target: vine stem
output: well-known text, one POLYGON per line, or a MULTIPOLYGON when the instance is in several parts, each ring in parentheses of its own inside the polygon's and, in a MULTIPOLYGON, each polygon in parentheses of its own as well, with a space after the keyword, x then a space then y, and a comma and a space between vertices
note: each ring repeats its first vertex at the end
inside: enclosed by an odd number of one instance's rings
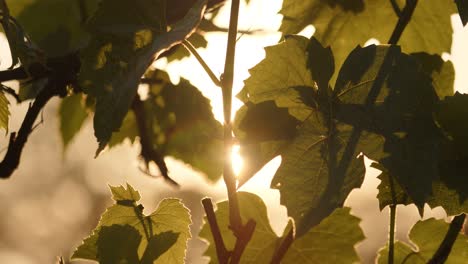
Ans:
POLYGON ((453 246, 462 228, 465 221, 466 215, 462 213, 461 215, 455 216, 451 223, 447 232, 444 238, 436 252, 433 256, 428 262, 428 264, 440 264, 445 263, 449 256, 453 246))
POLYGON ((393 204, 389 206, 390 208, 390 222, 389 241, 389 247, 388 260, 388 264, 393 264, 394 262, 394 245, 395 237, 396 217, 396 211, 397 205, 395 204, 393 204))
MULTIPOLYGON (((397 23, 388 42, 389 44, 396 45, 400 39, 406 27, 411 19, 418 2, 418 0, 406 0, 406 4, 402 11, 396 12, 400 10, 394 6, 397 4, 393 1, 392 2, 393 7, 396 13, 399 18, 397 23)), ((394 250, 396 219, 397 204, 394 198, 394 203, 388 207, 390 207, 390 218, 389 239, 389 243, 388 264, 394 264, 394 250)), ((392 186, 392 196, 394 197, 393 193, 393 183, 392 186)))
POLYGON ((221 232, 218 225, 214 211, 212 202, 210 198, 202 198, 202 204, 204 208, 207 218, 213 237, 219 264, 227 264, 230 257, 231 252, 227 250, 222 237, 221 232))
POLYGON ((242 220, 241 220, 236 189, 236 181, 233 170, 231 160, 231 153, 233 141, 231 117, 232 109, 232 91, 234 75, 234 68, 236 45, 236 41, 240 0, 232 0, 231 5, 229 28, 224 73, 221 78, 221 83, 223 99, 224 123, 224 158, 223 175, 227 190, 229 202, 229 210, 230 228, 233 230, 234 234, 239 234, 242 226, 242 220))

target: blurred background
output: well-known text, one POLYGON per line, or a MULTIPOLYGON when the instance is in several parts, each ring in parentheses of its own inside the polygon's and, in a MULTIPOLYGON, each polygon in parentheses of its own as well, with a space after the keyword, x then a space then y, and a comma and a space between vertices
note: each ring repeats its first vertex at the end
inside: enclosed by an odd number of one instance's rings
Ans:
MULTIPOLYGON (((34 130, 24 150, 19 168, 9 180, 0 181, 0 205, 2 212, 0 219, 0 263, 30 264, 41 263, 55 263, 56 257, 61 255, 68 259, 71 253, 96 225, 100 215, 111 202, 108 185, 120 185, 128 182, 140 191, 146 212, 151 212, 163 197, 180 197, 191 211, 193 220, 192 233, 194 238, 190 241, 187 256, 187 263, 207 263, 209 259, 201 257, 207 245, 196 237, 202 224, 203 211, 200 201, 205 196, 212 197, 215 202, 227 199, 223 182, 209 183, 204 176, 181 162, 170 158, 166 159, 172 177, 182 185, 178 190, 159 179, 146 176, 138 168, 138 146, 126 142, 100 155, 97 159, 93 159, 97 146, 90 119, 64 153, 59 134, 59 125, 57 116, 59 99, 55 99, 47 105, 42 115, 42 123, 34 130)), ((256 33, 239 35, 236 58, 235 93, 242 88, 243 80, 249 76, 248 70, 264 58, 264 47, 276 44, 281 37, 277 31, 282 17, 277 14, 283 1, 261 0, 252 0, 249 5, 242 4, 240 14, 240 29, 256 33)), ((361 225, 367 238, 356 247, 363 263, 373 263, 377 250, 386 244, 388 229, 388 208, 380 212, 376 198, 378 181, 376 170, 368 169, 362 189, 353 191, 345 204, 352 207, 352 213, 362 219, 361 225)), ((172 81, 177 83, 180 77, 188 79, 210 99, 216 118, 222 120, 222 103, 220 89, 213 85, 208 77, 195 59, 188 58, 168 64, 164 58, 156 62, 156 66, 166 69, 171 75, 172 81)), ((278 191, 269 189, 271 179, 280 162, 280 158, 276 158, 266 166, 249 182, 240 189, 261 195, 267 204, 269 217, 275 231, 280 235, 287 222, 286 209, 280 205, 278 191)), ((463 28, 458 16, 452 16, 454 32, 452 52, 443 56, 453 61, 456 72, 455 88, 461 92, 468 92, 468 66, 468 27, 463 28)), ((198 51, 217 75, 223 71, 227 35, 223 33, 210 33, 206 35, 208 46, 198 51)), ((414 206, 399 206, 397 217, 405 221, 397 221, 397 239, 407 241, 406 235, 411 226, 420 219, 414 206)), ((10 132, 18 130, 28 107, 27 103, 18 105, 11 99, 10 132)), ((8 44, 3 34, 0 38, 0 67, 5 70, 10 64, 8 44)), ((226 4, 214 22, 221 27, 228 27, 228 9, 226 4)), ((441 218, 447 217, 441 208, 430 209, 426 207, 424 218, 432 217, 441 218)), ((242 163, 241 158, 233 153, 234 164, 237 171, 242 163)), ((0 142, 0 149, 4 154, 9 138, 4 137, 0 142)), ((301 33, 309 38, 313 33, 313 27, 308 27, 301 33)), ((235 100, 234 105, 236 111, 240 106, 240 101, 235 100)))

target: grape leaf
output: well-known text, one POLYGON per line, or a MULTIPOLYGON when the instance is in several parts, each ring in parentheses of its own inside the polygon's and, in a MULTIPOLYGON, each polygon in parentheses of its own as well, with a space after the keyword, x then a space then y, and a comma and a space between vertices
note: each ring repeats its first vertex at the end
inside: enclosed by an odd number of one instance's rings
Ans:
POLYGON ((468 2, 465 0, 455 0, 455 2, 458 8, 459 14, 460 17, 464 26, 468 23, 468 2))
POLYGON ((68 145, 79 131, 88 116, 88 114, 84 105, 83 98, 82 94, 74 94, 67 97, 62 100, 59 107, 60 127, 60 132, 64 149, 66 149, 68 145))
MULTIPOLYGON (((314 25, 316 29, 314 36, 324 45, 332 47, 336 60, 336 65, 340 66, 350 51, 358 44, 362 45, 371 38, 375 38, 384 43, 390 36, 396 24, 398 18, 395 14, 390 1, 381 0, 377 1, 363 0, 338 1, 333 0, 285 0, 280 13, 284 16, 280 30, 285 34, 294 34, 299 32, 308 25, 314 25)), ((454 3, 450 1, 429 0, 419 2, 410 22, 406 28, 399 43, 405 52, 425 51, 439 54, 450 51, 452 38, 452 31, 450 15, 456 12, 454 3)), ((396 1, 403 8, 404 1, 396 1)))
POLYGON ((365 239, 365 237, 359 225, 361 220, 357 217, 350 214, 350 208, 345 207, 337 209, 329 216, 323 220, 320 224, 313 228, 305 235, 295 240, 286 254, 282 263, 354 263, 359 262, 359 257, 355 249, 356 244, 365 239))
MULTIPOLYGON (((308 233, 294 241, 281 263, 353 263, 359 260, 356 252, 354 248, 355 243, 356 244, 365 238, 359 226, 360 219, 350 214, 350 208, 342 208, 334 211, 329 217, 325 219, 317 226, 311 229, 308 233), (339 252, 339 254, 331 254, 323 249, 339 252), (341 223, 347 223, 345 226, 341 223)), ((271 228, 267 214, 266 207, 260 197, 251 193, 243 192, 238 192, 239 204, 241 211, 241 216, 244 222, 250 219, 256 220, 256 229, 241 258, 241 263, 264 263, 270 261, 276 249, 279 245, 292 226, 291 224, 286 228, 283 237, 278 237, 271 228)), ((234 249, 235 238, 228 226, 229 226, 229 206, 228 201, 217 203, 216 217, 226 246, 228 250, 234 249)), ((205 254, 211 258, 210 263, 217 263, 217 257, 213 238, 205 216, 205 222, 198 236, 210 242, 205 254)))
MULTIPOLYGON (((183 77, 178 85, 171 84, 168 74, 159 70, 151 70, 144 76, 150 81, 148 97, 144 102, 144 106, 146 113, 146 127, 150 128, 149 133, 152 137, 155 147, 161 155, 173 157, 191 165, 195 169, 201 171, 212 181, 218 180, 222 173, 223 162, 222 155, 223 148, 222 133, 222 126, 214 117, 209 100, 201 94, 199 90, 183 77)), ((128 138, 133 142, 139 131, 133 111, 129 111, 119 132, 114 132, 109 145, 113 146, 128 138)))
POLYGON ((91 14, 96 8, 99 0, 88 0, 82 1, 84 10, 80 10, 80 1, 58 0, 6 0, 7 4, 10 9, 12 16, 16 17, 27 34, 31 37, 33 42, 35 43, 50 56, 58 56, 79 48, 83 46, 87 40, 88 36, 83 27, 83 13, 91 14))
POLYGON ((7 134, 8 130, 9 116, 10 115, 9 108, 9 102, 6 97, 3 91, 0 91, 0 129, 4 129, 7 134))
POLYGON ((115 203, 104 212, 97 226, 89 237, 85 239, 72 255, 72 259, 85 259, 103 262, 103 258, 114 264, 111 260, 127 259, 131 263, 184 263, 187 241, 191 236, 189 228, 191 221, 189 211, 179 200, 170 198, 162 200, 155 211, 147 216, 143 214, 143 206, 136 202, 141 198, 137 191, 127 184, 127 188, 122 186, 110 187, 115 203), (135 259, 143 262, 133 262, 135 259), (123 250, 116 252, 116 248, 123 250))
POLYGON ((158 57, 164 50, 168 49, 191 35, 201 18, 207 0, 198 0, 184 19, 175 24, 170 31, 166 33, 165 10, 165 1, 160 0, 156 1, 141 0, 130 2, 121 0, 117 1, 103 0, 94 16, 89 20, 88 27, 92 35, 90 44, 86 47, 82 54, 82 64, 79 81, 84 91, 96 97, 96 113, 94 117, 95 134, 99 144, 97 154, 106 146, 113 132, 118 130, 136 94, 140 79, 154 59, 158 57))
MULTIPOLYGON (((396 242, 395 247, 395 263, 406 263, 410 264, 417 263, 427 263, 432 257, 439 247, 445 236, 450 226, 442 220, 436 220, 432 218, 423 221, 419 221, 414 225, 409 234, 410 239, 418 248, 418 250, 413 250, 411 246, 401 242, 396 242)), ((465 263, 468 256, 468 240, 466 236, 460 233, 455 242, 446 263, 465 263)), ((378 261, 379 264, 388 263, 388 246, 379 252, 378 261)))
POLYGON ((416 58, 421 65, 422 71, 431 76, 432 77, 433 85, 440 99, 442 99, 446 96, 451 96, 455 93, 454 89, 455 73, 454 67, 451 61, 444 61, 439 55, 431 54, 433 55, 423 52, 409 54, 413 57, 416 58))
POLYGON ((138 130, 136 122, 135 115, 133 111, 128 111, 123 121, 121 126, 118 131, 114 132, 113 133, 108 145, 110 149, 111 148, 122 143, 125 139, 129 139, 130 143, 134 143, 135 140, 138 135, 138 130))

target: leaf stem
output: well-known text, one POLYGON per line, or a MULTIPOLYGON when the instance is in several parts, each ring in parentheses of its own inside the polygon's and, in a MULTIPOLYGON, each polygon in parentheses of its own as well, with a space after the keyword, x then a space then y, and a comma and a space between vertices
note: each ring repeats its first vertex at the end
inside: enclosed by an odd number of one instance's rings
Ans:
POLYGON ((240 232, 242 225, 236 190, 236 181, 231 162, 231 151, 233 142, 231 118, 232 108, 232 91, 234 75, 234 69, 236 42, 237 31, 240 0, 232 0, 231 7, 229 28, 224 73, 221 78, 221 82, 223 99, 224 123, 224 156, 223 177, 227 188, 229 203, 229 209, 230 227, 236 235, 240 232))
POLYGON ((221 87, 221 83, 219 79, 216 76, 208 65, 203 59, 196 49, 188 40, 184 40, 182 43, 182 44, 198 61, 208 75, 212 81, 216 86, 221 87))
POLYGON ((212 202, 210 198, 202 198, 202 204, 204 208, 211 231, 212 232, 217 254, 219 264, 227 264, 229 260, 231 252, 227 250, 222 237, 221 232, 218 225, 214 211, 212 202))
POLYGON ((428 263, 429 264, 440 264, 445 263, 448 258, 454 244, 456 240, 458 235, 459 235, 465 221, 466 216, 465 214, 461 214, 454 217, 444 238, 436 252, 428 263))

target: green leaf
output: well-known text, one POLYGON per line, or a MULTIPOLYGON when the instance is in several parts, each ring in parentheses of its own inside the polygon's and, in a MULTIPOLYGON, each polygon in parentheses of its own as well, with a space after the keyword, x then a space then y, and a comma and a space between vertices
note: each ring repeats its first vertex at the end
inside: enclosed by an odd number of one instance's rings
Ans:
MULTIPOLYGON (((298 33, 308 25, 314 25, 316 29, 314 35, 323 45, 332 47, 336 60, 336 65, 340 66, 350 51, 358 44, 362 45, 371 38, 375 38, 384 43, 389 39, 398 19, 392 8, 390 1, 381 0, 377 1, 363 0, 338 1, 332 0, 285 0, 280 13, 284 16, 280 31, 286 35, 298 33)), ((426 0, 419 2, 410 22, 406 28, 399 43, 405 52, 411 52, 424 51, 439 54, 450 51, 452 38, 452 31, 450 15, 456 12, 453 1, 426 0)), ((405 5, 403 0, 396 1, 401 8, 405 5)))
POLYGON ((286 254, 282 263, 354 263, 359 262, 359 257, 355 249, 355 245, 366 238, 365 237, 359 225, 360 219, 350 214, 350 208, 345 207, 337 209, 329 216, 323 220, 320 224, 313 228, 305 235, 295 240, 286 254))
MULTIPOLYGON (((359 260, 354 245, 365 238, 359 226, 360 220, 356 217, 349 214, 350 208, 336 209, 331 215, 303 236, 295 240, 289 249, 282 262, 286 264, 301 263, 353 263, 359 260), (339 254, 328 253, 330 252, 339 252, 339 254)), ((285 230, 283 237, 278 237, 271 228, 267 214, 266 207, 261 199, 257 196, 253 194, 245 192, 239 192, 238 195, 241 212, 241 216, 244 222, 252 218, 256 223, 256 227, 254 233, 243 254, 241 259, 241 263, 266 263, 270 261, 276 249, 289 231, 291 227, 291 223, 285 230)), ((234 249, 235 238, 228 226, 229 226, 229 206, 228 201, 224 201, 217 204, 216 216, 224 242, 228 250, 234 249)), ((199 236, 209 242, 209 246, 204 254, 211 258, 210 263, 218 263, 214 242, 210 229, 205 217, 205 222, 199 236)))
POLYGON ((113 133, 108 145, 111 148, 122 143, 125 139, 129 139, 131 144, 133 144, 135 140, 138 135, 138 129, 135 115, 133 111, 128 111, 123 121, 121 126, 117 132, 113 132, 113 133))
POLYGON ((99 262, 103 264, 110 264, 123 262, 132 263, 139 263, 139 258, 137 253, 139 244, 140 244, 142 237, 138 231, 130 225, 119 225, 115 224, 110 226, 104 226, 100 229, 98 238, 96 242, 99 262))
POLYGON ((95 14, 88 23, 88 28, 92 35, 91 41, 82 54, 82 65, 79 80, 81 85, 85 92, 96 97, 96 113, 94 117, 95 134, 99 144, 98 153, 106 146, 111 137, 112 133, 118 130, 136 94, 140 79, 154 59, 160 55, 163 51, 175 45, 189 36, 200 21, 206 1, 202 0, 197 1, 193 7, 187 14, 183 20, 173 26, 170 32, 166 32, 165 15, 165 1, 161 0, 156 1, 144 0, 130 2, 122 0, 115 1, 103 0, 95 14))
POLYGON ((451 96, 455 93, 454 89, 455 73, 454 67, 451 61, 445 61, 438 55, 431 55, 427 53, 423 52, 409 54, 413 57, 416 58, 421 65, 422 71, 432 77, 433 85, 440 99, 442 99, 447 96, 451 96))
POLYGON ((61 102, 59 107, 60 127, 60 131, 63 145, 65 150, 74 137, 80 130, 85 121, 88 116, 88 114, 84 105, 83 98, 82 94, 74 94, 64 98, 61 102))
POLYGON ((265 48, 266 55, 265 59, 249 70, 250 76, 244 83, 244 87, 237 96, 240 99, 245 103, 250 102, 257 104, 266 101, 274 101, 278 107, 283 107, 288 108, 290 114, 300 120, 306 118, 310 112, 304 109, 304 105, 296 100, 294 95, 298 96, 298 93, 288 88, 299 86, 314 87, 315 83, 312 79, 310 71, 307 67, 308 61, 305 55, 308 47, 308 42, 307 38, 296 36, 289 36, 284 41, 277 45, 265 48))
MULTIPOLYGON (((241 142, 241 153, 256 151, 247 158, 254 157, 253 160, 246 161, 248 173, 252 174, 277 154, 282 155, 282 162, 273 179, 271 186, 280 190, 282 204, 286 205, 289 215, 295 220, 298 236, 305 234, 308 230, 330 214, 334 209, 342 206, 351 189, 360 187, 364 174, 363 158, 355 158, 361 151, 371 156, 381 152, 382 138, 362 130, 361 124, 355 120, 348 120, 351 124, 333 121, 335 113, 342 111, 337 106, 338 99, 347 104, 363 104, 389 47, 357 49, 343 68, 333 95, 327 84, 334 64, 330 50, 321 47, 319 43, 313 40, 310 45, 304 38, 290 37, 276 48, 277 52, 267 56, 259 65, 281 54, 281 46, 295 51, 301 63, 282 64, 285 71, 276 73, 275 79, 296 80, 290 77, 299 72, 309 73, 309 77, 300 78, 289 87, 286 81, 263 84, 251 85, 246 81, 243 100, 246 104, 236 119, 236 135, 241 142), (317 89, 313 82, 307 65, 311 65, 315 57, 318 62, 328 61, 327 67, 310 67, 314 75, 321 79, 321 88, 317 89), (265 117, 273 114, 277 118, 270 120, 265 117), (361 67, 356 67, 357 60, 361 63, 361 67), (263 100, 275 98, 275 102, 263 100), (278 84, 287 86, 277 89, 278 84), (287 108, 291 117, 284 113, 287 108), (301 83, 301 79, 311 83, 301 83), (254 139, 258 144, 253 144, 254 139)), ((251 70, 252 75, 249 79, 257 80, 256 71, 251 70)), ((259 70, 260 77, 265 78, 266 73, 259 70)), ((282 65, 277 61, 274 65, 282 65)))
POLYGON ((464 26, 468 23, 468 2, 465 0, 455 0, 455 2, 457 5, 460 17, 464 26))
MULTIPOLYGON (((209 100, 201 94, 199 90, 186 80, 182 78, 179 84, 175 85, 171 83, 167 74, 159 70, 151 70, 145 76, 150 82, 148 98, 144 102, 144 107, 147 114, 145 122, 158 153, 164 156, 171 156, 190 165, 195 169, 201 171, 212 181, 218 180, 222 173, 223 161, 222 155, 223 149, 222 135, 223 131, 222 126, 214 117, 209 100)), ((129 111, 119 132, 113 134, 110 144, 112 146, 119 143, 128 137, 132 143, 138 134, 138 130, 134 112, 129 111)))
MULTIPOLYGON (((395 263, 406 263, 410 264, 417 263, 427 263, 432 257, 439 247, 445 236, 450 226, 442 220, 436 220, 432 218, 424 221, 419 221, 414 225, 409 234, 410 240, 417 246, 418 250, 414 250, 408 245, 398 241, 395 246, 395 263)), ((466 236, 460 233, 456 239, 446 263, 465 263, 468 256, 468 240, 466 236)), ((379 252, 378 262, 379 264, 388 263, 387 259, 388 255, 388 246, 379 252)))
POLYGON ((136 258, 143 263, 184 263, 187 241, 191 236, 189 228, 191 221, 189 211, 178 199, 165 199, 160 202, 156 210, 148 216, 143 214, 143 206, 136 203, 140 198, 139 193, 127 184, 127 189, 122 186, 110 187, 116 203, 107 209, 103 214, 97 226, 90 237, 86 238, 73 254, 71 259, 85 259, 103 262, 104 258, 114 264, 111 260, 127 259, 131 263, 141 263, 132 261, 136 258), (123 249, 115 251, 117 247, 123 249))
POLYGON ((9 102, 6 97, 3 91, 0 91, 0 129, 4 129, 7 134, 8 130, 9 116, 10 114, 9 109, 8 104, 9 106, 9 102))
MULTIPOLYGON (((45 51, 50 56, 58 56, 79 48, 85 44, 88 38, 88 34, 83 30, 83 19, 79 1, 59 0, 6 0, 12 16, 18 19, 19 22, 27 34, 31 37, 33 42, 38 44, 41 49, 45 51)), ((82 12, 91 14, 95 9, 99 0, 84 0, 84 6, 85 10, 82 12)))

